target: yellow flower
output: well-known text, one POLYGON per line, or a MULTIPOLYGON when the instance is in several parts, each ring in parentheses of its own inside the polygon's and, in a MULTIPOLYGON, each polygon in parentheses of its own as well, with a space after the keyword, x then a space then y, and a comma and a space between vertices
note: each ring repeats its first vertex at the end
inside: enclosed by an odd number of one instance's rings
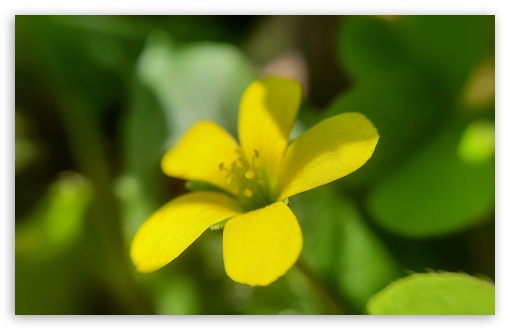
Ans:
POLYGON ((149 272, 159 269, 177 257, 208 228, 223 228, 223 252, 225 271, 230 278, 237 282, 252 285, 268 285, 287 272, 296 261, 302 249, 302 232, 295 216, 287 205, 287 198, 333 181, 351 173, 361 167, 372 155, 379 138, 377 130, 366 117, 358 113, 344 113, 329 118, 317 124, 289 144, 288 137, 297 115, 302 93, 301 86, 294 81, 282 78, 270 77, 253 82, 246 90, 240 104, 238 135, 240 143, 218 125, 209 121, 198 122, 189 129, 175 146, 166 153, 162 160, 162 169, 169 176, 208 183, 221 188, 223 192, 204 191, 188 193, 166 204, 149 218, 140 228, 133 240, 131 248, 132 259, 139 272, 149 272))

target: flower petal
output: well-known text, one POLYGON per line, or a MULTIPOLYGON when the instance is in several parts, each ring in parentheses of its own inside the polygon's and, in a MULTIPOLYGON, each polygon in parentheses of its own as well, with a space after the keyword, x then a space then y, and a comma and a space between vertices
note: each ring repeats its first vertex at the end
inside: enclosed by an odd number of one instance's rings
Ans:
POLYGON ((226 274, 236 282, 252 285, 268 285, 287 272, 296 261, 302 249, 302 232, 294 214, 284 203, 278 202, 268 206, 235 217, 229 220, 224 227, 223 244, 223 252, 226 274))
POLYGON ((242 98, 240 106, 238 131, 240 143, 248 160, 251 158, 256 150, 260 156, 263 168, 274 168, 279 162, 287 145, 288 137, 296 118, 302 94, 301 86, 293 80, 275 77, 268 77, 256 81, 249 85, 242 98))
POLYGON ((350 174, 362 166, 372 155, 379 138, 378 132, 371 122, 363 115, 358 113, 344 113, 329 118, 312 127, 290 144, 279 169, 279 183, 281 190, 278 200, 282 200, 296 194, 328 183, 350 174))
POLYGON ((238 145, 234 138, 220 126, 213 122, 207 121, 201 121, 189 128, 174 147, 167 152, 163 157, 161 165, 164 173, 170 176, 188 180, 204 181, 215 185, 226 190, 230 190, 227 181, 226 174, 220 170, 220 163, 230 164, 238 158, 236 151, 238 145))
POLYGON ((238 214, 237 204, 225 194, 210 192, 196 192, 184 195, 166 204, 150 217, 140 228, 132 241, 131 250, 131 257, 139 272, 150 272, 162 267, 177 257, 208 228, 214 224, 238 214))

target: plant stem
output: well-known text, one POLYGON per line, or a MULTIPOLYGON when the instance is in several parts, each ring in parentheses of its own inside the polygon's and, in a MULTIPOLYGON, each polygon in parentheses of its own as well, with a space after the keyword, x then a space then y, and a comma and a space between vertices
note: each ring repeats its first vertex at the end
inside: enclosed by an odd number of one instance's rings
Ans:
POLYGON ((346 314, 345 308, 340 303, 331 293, 329 289, 325 286, 322 280, 300 259, 296 263, 297 268, 306 276, 318 295, 321 299, 326 312, 326 314, 330 314, 341 315, 346 314))

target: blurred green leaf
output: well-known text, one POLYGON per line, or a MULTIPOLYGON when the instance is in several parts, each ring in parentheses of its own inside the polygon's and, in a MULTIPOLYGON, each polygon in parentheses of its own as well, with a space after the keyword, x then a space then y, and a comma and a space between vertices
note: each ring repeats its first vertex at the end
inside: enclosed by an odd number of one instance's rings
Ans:
POLYGON ((36 260, 43 259, 53 255, 69 247, 69 245, 79 237, 80 230, 83 225, 85 212, 92 196, 92 188, 90 183, 84 178, 76 174, 67 174, 51 185, 48 191, 47 197, 28 219, 28 220, 16 228, 16 254, 28 258, 32 258, 36 260))
POLYGON ((495 124, 487 120, 479 120, 476 120, 469 125, 465 130, 460 141, 458 150, 459 156, 463 161, 474 163, 490 161, 495 153, 495 124))
POLYGON ((414 274, 393 283, 371 298, 367 305, 367 309, 370 314, 403 315, 418 315, 422 314, 431 315, 445 314, 452 315, 495 315, 495 290, 493 284, 478 278, 464 274, 443 272, 445 273, 414 274))
POLYGON ((382 287, 399 276, 401 272, 397 264, 389 252, 383 244, 378 238, 363 222, 353 204, 345 203, 347 204, 338 206, 344 208, 345 215, 343 227, 340 233, 340 242, 341 247, 337 253, 337 262, 336 266, 337 280, 337 284, 340 289, 350 300, 358 311, 362 310, 369 298, 382 287))
POLYGON ((415 15, 411 16, 402 16, 397 22, 402 41, 415 60, 416 66, 423 65, 423 70, 428 70, 445 82, 445 86, 454 93, 458 91, 466 79, 472 67, 476 65, 484 54, 494 43, 494 16, 488 15, 415 15))
POLYGON ((152 284, 151 288, 154 302, 155 302, 155 313, 162 315, 192 315, 200 313, 200 298, 197 285, 193 280, 183 275, 175 274, 168 276, 166 273, 165 276, 157 276, 157 279, 152 284))
POLYGON ((23 113, 19 111, 15 111, 15 171, 16 173, 20 172, 25 169, 30 165, 40 152, 37 145, 34 140, 30 138, 29 126, 25 117, 23 113))
POLYGON ((168 131, 163 110, 153 94, 137 77, 133 77, 131 83, 131 92, 129 96, 129 106, 122 125, 123 147, 122 153, 123 161, 122 175, 115 180, 115 192, 121 203, 121 209, 124 229, 128 238, 132 238, 143 221, 162 204, 161 198, 163 194, 165 177, 161 170, 160 161, 164 151, 164 144, 168 131))
POLYGON ((73 174, 59 180, 57 183, 50 187, 49 196, 50 203, 49 203, 46 215, 44 218, 45 222, 45 230, 48 236, 50 242, 58 246, 64 246, 68 244, 79 234, 84 217, 85 212, 92 195, 92 188, 86 179, 77 175, 73 174))
POLYGON ((406 16, 380 17, 348 17, 340 28, 337 37, 337 52, 341 64, 356 78, 365 78, 370 76, 382 74, 407 67, 412 69, 417 75, 434 77, 436 84, 443 84, 450 93, 457 93, 473 66, 480 61, 482 56, 492 44, 494 21, 493 16, 443 15, 410 15, 406 16))
POLYGON ((237 48, 226 44, 207 42, 203 42, 179 47, 173 44, 168 35, 161 31, 157 31, 149 36, 146 47, 141 55, 138 68, 141 79, 152 89, 164 108, 170 133, 168 144, 172 144, 190 125, 199 120, 212 120, 219 124, 232 133, 236 132, 239 101, 244 90, 253 78, 251 66, 247 60, 237 48))
POLYGON ((379 17, 371 16, 357 16, 355 17, 347 17, 342 23, 336 37, 336 53, 342 66, 346 69, 355 80, 361 80, 368 77, 386 72, 390 72, 403 66, 408 64, 409 58, 397 33, 397 27, 394 20, 385 20, 379 17))
POLYGON ((480 81, 490 82, 490 61, 484 60, 493 50, 493 16, 450 16, 424 15, 419 16, 365 17, 347 17, 339 27, 336 41, 337 53, 340 63, 353 76, 355 83, 352 89, 334 100, 326 112, 327 116, 350 111, 361 112, 373 121, 381 136, 379 143, 372 158, 357 174, 346 178, 346 184, 358 185, 379 179, 390 169, 414 152, 419 144, 430 136, 442 122, 453 115, 458 115, 459 97, 465 98, 471 106, 477 102, 485 105, 490 101, 491 85, 484 82, 486 92, 481 96, 474 95, 472 85, 478 86, 480 81), (480 72, 472 72, 480 62, 487 63, 480 72), (470 74, 476 76, 468 81, 470 74))
MULTIPOLYGON (((369 204, 370 210, 378 224, 388 230, 402 235, 414 237, 426 237, 447 234, 461 230, 487 219, 494 207, 495 195, 495 182, 494 161, 493 157, 481 159, 477 162, 467 161, 459 155, 458 148, 464 144, 462 137, 466 129, 466 124, 455 122, 447 126, 422 149, 417 151, 415 155, 394 169, 394 171, 375 185, 369 196, 369 204)), ((481 138, 483 143, 486 139, 486 135, 471 137, 471 139, 481 138)), ((477 141, 470 144, 478 145, 477 141)))
POLYGON ((291 198, 290 205, 297 216, 303 228, 304 239, 303 258, 310 267, 323 277, 323 279, 337 287, 339 296, 343 297, 356 312, 362 311, 367 301, 371 296, 400 275, 398 266, 382 243, 364 222, 353 202, 341 194, 332 186, 325 186, 291 198))
POLYGON ((343 220, 338 216, 342 209, 335 206, 338 205, 338 197, 335 191, 328 186, 324 186, 309 191, 305 193, 294 196, 289 199, 289 206, 295 214, 302 228, 304 237, 302 257, 308 266, 322 276, 329 276, 333 267, 335 258, 340 247, 340 238, 339 229, 343 220))
MULTIPOLYGON (((371 210, 378 222, 386 228, 401 234, 413 236, 425 236, 438 235, 464 228, 483 219, 489 212, 493 204, 494 170, 491 161, 490 132, 468 129, 459 147, 459 129, 451 137, 435 136, 442 127, 452 122, 451 118, 458 115, 459 97, 465 102, 465 93, 473 96, 471 80, 490 80, 490 61, 477 72, 472 73, 483 57, 491 52, 491 27, 494 18, 490 16, 399 16, 384 19, 376 17, 351 17, 346 19, 338 34, 337 49, 341 61, 356 79, 356 84, 351 91, 337 99, 329 109, 328 115, 350 111, 358 111, 367 115, 378 129, 381 137, 372 159, 355 174, 345 179, 346 183, 375 185, 371 198, 371 210), (463 163, 475 158, 482 159, 486 154, 484 165, 470 165, 463 163), (430 139, 434 139, 433 146, 426 144, 430 139), (458 94, 465 84, 463 94, 458 94), (469 74, 475 77, 467 81, 469 74)), ((490 102, 490 89, 482 98, 484 106, 490 102)), ((480 102, 470 100, 470 104, 480 102)))
POLYGON ((344 185, 352 185, 371 184, 379 179, 397 163, 406 158, 410 150, 414 150, 421 142, 423 138, 431 134, 437 125, 438 116, 447 111, 442 93, 431 86, 431 82, 411 72, 395 71, 381 76, 375 76, 361 80, 352 90, 339 96, 328 108, 325 114, 329 117, 344 112, 359 112, 367 116, 378 130, 380 139, 372 157, 364 166, 351 175, 343 179, 344 185))

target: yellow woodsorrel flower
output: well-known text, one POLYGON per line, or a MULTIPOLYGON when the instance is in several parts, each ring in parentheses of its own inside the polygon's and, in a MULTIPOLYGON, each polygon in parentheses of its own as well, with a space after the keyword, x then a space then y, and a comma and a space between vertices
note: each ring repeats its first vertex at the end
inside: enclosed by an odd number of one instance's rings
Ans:
POLYGON ((238 135, 240 143, 218 125, 209 121, 198 122, 187 131, 180 140, 162 159, 162 169, 168 176, 209 183, 220 188, 225 192, 202 191, 188 193, 169 202, 150 217, 140 228, 132 242, 131 257, 139 272, 149 272, 161 268, 179 255, 208 228, 223 228, 223 253, 225 270, 229 277, 235 281, 251 285, 268 285, 287 272, 296 261, 302 249, 302 232, 295 216, 287 205, 287 198, 333 181, 351 173, 361 167, 372 155, 379 138, 377 130, 366 117, 358 113, 344 113, 329 118, 317 124, 289 144, 288 137, 297 115, 302 93, 301 86, 295 81, 274 77, 269 77, 253 82, 245 91, 240 105, 238 135))

